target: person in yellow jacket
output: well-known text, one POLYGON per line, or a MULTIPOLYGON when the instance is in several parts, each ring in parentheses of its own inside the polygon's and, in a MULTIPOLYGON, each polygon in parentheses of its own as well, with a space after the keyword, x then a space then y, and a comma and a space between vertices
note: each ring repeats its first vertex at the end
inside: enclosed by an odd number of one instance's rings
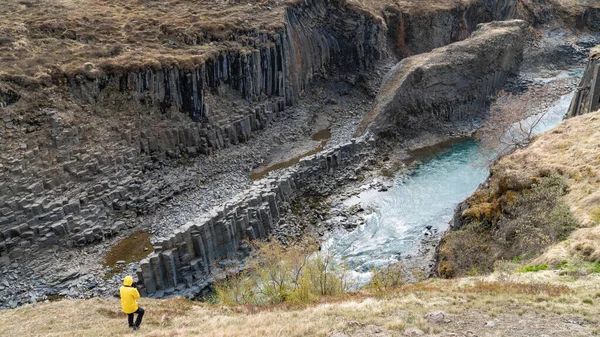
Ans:
POLYGON ((124 285, 120 287, 120 294, 122 309, 122 311, 128 315, 128 325, 134 330, 138 330, 141 323, 144 313, 144 309, 138 306, 137 299, 139 299, 140 295, 137 289, 133 285, 133 278, 130 276, 125 276, 123 283, 124 285), (134 326, 134 314, 138 313, 134 326))

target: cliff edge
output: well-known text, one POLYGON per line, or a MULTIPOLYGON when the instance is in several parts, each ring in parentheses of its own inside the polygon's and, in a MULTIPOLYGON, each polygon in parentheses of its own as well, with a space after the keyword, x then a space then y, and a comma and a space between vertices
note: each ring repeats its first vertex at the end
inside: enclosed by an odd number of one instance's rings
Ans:
POLYGON ((490 96, 503 85, 506 78, 517 71, 522 59, 525 30, 528 25, 525 21, 515 20, 481 24, 469 39, 436 49, 431 52, 403 59, 385 76, 378 95, 371 111, 364 119, 357 133, 361 134, 368 130, 375 133, 390 132, 402 135, 415 135, 424 129, 444 128, 456 122, 469 120, 484 112, 490 96))

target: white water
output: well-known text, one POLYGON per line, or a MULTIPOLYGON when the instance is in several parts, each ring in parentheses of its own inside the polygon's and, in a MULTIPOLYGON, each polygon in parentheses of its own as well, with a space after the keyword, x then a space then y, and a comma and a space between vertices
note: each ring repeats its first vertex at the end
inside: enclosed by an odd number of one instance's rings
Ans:
MULTIPOLYGON (((479 163, 477 142, 470 140, 443 149, 442 153, 422 163, 409 176, 395 176, 393 187, 384 193, 369 189, 346 201, 346 205, 361 204, 364 209, 373 211, 366 218, 366 223, 353 231, 337 233, 324 243, 322 249, 332 254, 339 262, 343 261, 353 270, 357 284, 364 285, 369 281, 373 267, 381 267, 399 261, 400 256, 415 256, 419 249, 420 244, 427 226, 431 226, 441 232, 447 229, 456 205, 471 195, 488 176, 488 169, 479 163)), ((552 105, 540 123, 536 126, 535 133, 544 132, 559 124, 567 111, 573 94, 569 94, 562 97, 552 105)))

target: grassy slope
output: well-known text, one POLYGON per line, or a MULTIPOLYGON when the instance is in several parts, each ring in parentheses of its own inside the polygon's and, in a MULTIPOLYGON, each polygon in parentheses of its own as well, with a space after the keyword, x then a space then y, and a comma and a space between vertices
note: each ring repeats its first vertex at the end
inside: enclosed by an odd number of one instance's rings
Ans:
POLYGON ((579 218, 585 227, 576 231, 565 241, 548 249, 538 261, 552 264, 572 256, 577 256, 593 262, 600 262, 600 142, 600 110, 598 112, 581 116, 568 120, 552 131, 540 137, 527 150, 516 153, 508 158, 504 163, 508 170, 516 170, 530 174, 535 174, 543 170, 553 170, 568 178, 570 189, 564 200, 570 207, 575 216, 579 218))
POLYGON ((0 0, 0 36, 8 37, 11 42, 0 46, 1 59, 0 68, 5 75, 24 75, 33 78, 40 78, 59 69, 69 73, 81 67, 86 62, 111 62, 125 66, 139 64, 152 64, 161 59, 181 59, 197 57, 226 41, 232 40, 235 33, 242 35, 254 31, 271 32, 283 26, 283 6, 272 5, 271 11, 267 9, 268 1, 216 1, 200 0, 134 1, 48 0, 34 1, 0 0))
POLYGON ((460 231, 451 233, 445 238, 440 250, 442 262, 439 269, 443 276, 464 275, 471 268, 475 270, 489 270, 494 259, 511 259, 533 248, 536 254, 526 253, 527 257, 538 256, 536 263, 544 263, 556 266, 563 260, 584 260, 590 262, 600 262, 600 184, 600 152, 598 147, 600 136, 600 111, 568 120, 552 130, 535 138, 530 147, 515 152, 503 158, 491 168, 491 175, 486 185, 467 200, 471 208, 461 214, 465 223, 460 231), (560 217, 550 218, 546 228, 540 227, 539 221, 535 233, 542 233, 541 237, 550 236, 537 243, 538 236, 529 235, 531 214, 526 215, 528 207, 524 203, 517 214, 509 207, 531 190, 532 183, 543 181, 544 177, 559 177, 568 187, 566 193, 559 197, 559 202, 564 203, 579 222, 582 228, 575 230, 565 241, 544 249, 557 240, 548 234, 552 232, 551 226, 557 225, 560 217), (463 252, 475 242, 487 253, 485 259, 471 257, 463 252))
POLYGON ((462 337, 468 330, 479 336, 531 336, 545 334, 552 336, 588 336, 596 334, 600 307, 593 305, 600 290, 597 276, 589 276, 575 280, 566 276, 557 276, 551 271, 508 275, 496 274, 483 279, 471 278, 452 280, 431 280, 374 296, 359 294, 343 299, 335 299, 313 306, 298 308, 273 307, 260 309, 241 307, 233 308, 200 304, 181 299, 160 300, 144 299, 139 301, 147 312, 142 330, 133 333, 124 325, 126 318, 119 310, 119 300, 71 300, 26 306, 13 310, 0 312, 0 336, 124 336, 128 335, 157 336, 327 336, 337 331, 352 336, 400 336, 407 328, 417 328, 434 335, 449 335, 455 333, 462 337), (428 320, 425 314, 442 310, 448 322, 436 322, 428 320))

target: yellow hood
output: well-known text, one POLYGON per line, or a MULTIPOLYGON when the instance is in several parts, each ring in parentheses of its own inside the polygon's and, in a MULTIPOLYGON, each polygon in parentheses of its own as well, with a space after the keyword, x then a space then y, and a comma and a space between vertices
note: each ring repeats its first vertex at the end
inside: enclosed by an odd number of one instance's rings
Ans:
POLYGON ((126 286, 131 286, 133 284, 133 280, 132 276, 126 276, 124 279, 123 284, 126 286))

